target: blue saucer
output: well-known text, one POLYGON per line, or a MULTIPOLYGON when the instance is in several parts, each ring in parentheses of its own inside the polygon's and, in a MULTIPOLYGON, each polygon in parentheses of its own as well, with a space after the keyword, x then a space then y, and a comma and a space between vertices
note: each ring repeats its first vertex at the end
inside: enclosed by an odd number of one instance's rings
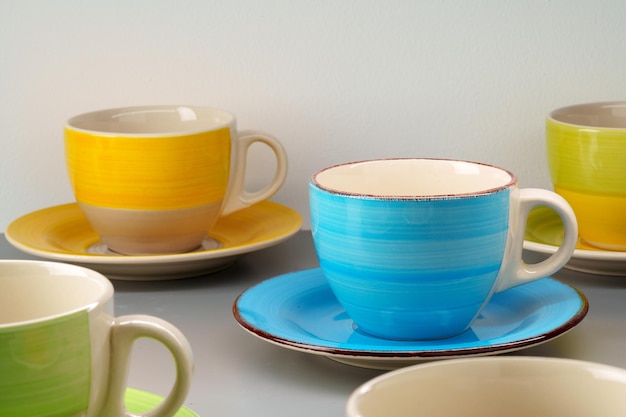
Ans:
POLYGON ((233 308, 234 317, 242 327, 260 338, 287 348, 326 356, 337 361, 357 366, 381 369, 392 369, 425 360, 495 354, 513 351, 540 344, 563 334, 581 322, 588 312, 588 300, 579 290, 551 278, 546 278, 516 287, 495 295, 469 330, 460 335, 445 339, 425 341, 401 341, 381 339, 359 332, 328 286, 321 269, 317 268, 282 275, 265 281, 247 290, 236 299, 233 308))

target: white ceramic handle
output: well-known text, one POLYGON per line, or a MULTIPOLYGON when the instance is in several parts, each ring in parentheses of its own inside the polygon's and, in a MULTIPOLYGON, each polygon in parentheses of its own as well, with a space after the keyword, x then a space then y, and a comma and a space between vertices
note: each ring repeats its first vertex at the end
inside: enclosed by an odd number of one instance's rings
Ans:
POLYGON ((529 188, 519 190, 517 218, 510 221, 511 227, 507 251, 498 278, 498 282, 496 286, 496 292, 500 292, 515 286, 552 275, 565 265, 571 257, 576 247, 578 236, 578 227, 575 215, 572 209, 565 199, 553 192, 542 189, 529 188), (564 231, 563 242, 556 252, 546 259, 536 264, 526 264, 522 258, 523 244, 527 219, 530 212, 535 206, 546 206, 554 210, 560 217, 563 223, 564 231))
POLYGON ((187 340, 179 330, 168 322, 152 316, 140 315, 129 315, 116 318, 111 328, 111 357, 109 383, 109 391, 103 412, 101 417, 173 417, 182 406, 189 390, 193 371, 193 358, 191 348, 187 340), (145 413, 137 414, 130 413, 126 408, 124 402, 131 349, 134 342, 138 339, 144 337, 151 338, 161 343, 169 350, 173 357, 176 369, 176 378, 170 392, 160 405, 145 413))
POLYGON ((221 214, 225 215, 250 206, 254 204, 267 199, 277 192, 284 182, 286 178, 288 165, 286 152, 280 142, 272 136, 258 131, 247 130, 239 132, 234 148, 235 155, 233 163, 234 165, 228 185, 228 191, 223 205, 221 214), (274 177, 267 186, 260 190, 252 193, 245 190, 245 181, 247 154, 250 147, 255 142, 263 143, 269 146, 276 156, 276 171, 274 177))

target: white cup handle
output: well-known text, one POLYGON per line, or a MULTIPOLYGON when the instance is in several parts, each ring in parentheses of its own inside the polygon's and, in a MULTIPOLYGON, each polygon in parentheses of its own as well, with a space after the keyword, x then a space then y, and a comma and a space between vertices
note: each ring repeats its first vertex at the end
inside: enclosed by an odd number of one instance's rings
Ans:
POLYGON ((221 215, 226 215, 236 211, 242 209, 269 198, 278 191, 283 184, 286 178, 288 165, 286 151, 280 142, 272 136, 258 131, 249 130, 239 132, 234 144, 233 149, 235 153, 233 161, 233 167, 229 181, 227 194, 226 194, 222 208, 221 215), (262 189, 252 193, 245 190, 245 181, 247 154, 250 147, 254 142, 260 142, 270 146, 276 157, 276 171, 272 180, 262 189))
MULTIPOLYGON (((509 223, 511 224, 504 261, 498 276, 498 281, 495 288, 495 292, 500 292, 513 287, 519 285, 552 275, 564 266, 572 256, 578 240, 578 226, 574 212, 566 200, 554 192, 542 189, 529 188, 518 190, 518 213, 512 212, 510 216, 517 216, 509 223), (564 231, 563 241, 558 250, 548 258, 536 264, 526 264, 522 258, 523 244, 527 219, 531 210, 538 206, 546 206, 554 210, 560 217, 563 223, 564 231)), ((511 204, 516 204, 513 198, 511 204)))
POLYGON ((190 345, 182 333, 175 327, 169 323, 156 317, 144 315, 127 315, 116 318, 111 328, 111 351, 110 374, 107 398, 101 417, 173 417, 182 406, 189 390, 193 372, 193 357, 190 345), (138 414, 130 413, 126 408, 124 402, 131 349, 134 342, 138 339, 143 337, 151 338, 161 343, 169 350, 173 357, 176 369, 176 377, 171 391, 160 405, 147 412, 138 414))

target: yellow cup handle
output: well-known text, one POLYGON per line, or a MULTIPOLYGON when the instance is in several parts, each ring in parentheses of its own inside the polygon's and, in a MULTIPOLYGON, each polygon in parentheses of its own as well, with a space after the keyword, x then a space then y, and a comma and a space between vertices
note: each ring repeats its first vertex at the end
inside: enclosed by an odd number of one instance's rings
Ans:
POLYGON ((225 215, 250 206, 267 199, 276 193, 283 184, 286 179, 288 164, 286 151, 280 142, 275 138, 268 134, 252 130, 238 132, 238 136, 234 141, 233 151, 235 154, 233 160, 233 165, 227 191, 222 208, 221 215, 225 215), (269 146, 276 156, 276 171, 272 180, 263 189, 253 192, 245 191, 246 164, 248 151, 251 145, 257 142, 263 143, 269 146))
POLYGON ((108 392, 103 412, 99 416, 106 417, 173 417, 182 406, 190 388, 193 371, 193 358, 191 348, 187 340, 179 330, 169 323, 156 317, 144 315, 127 315, 116 318, 111 328, 111 356, 108 392), (161 404, 145 413, 133 414, 126 409, 124 402, 131 349, 134 342, 138 339, 144 337, 151 338, 163 344, 171 353, 175 363, 176 375, 174 383, 170 392, 161 404))

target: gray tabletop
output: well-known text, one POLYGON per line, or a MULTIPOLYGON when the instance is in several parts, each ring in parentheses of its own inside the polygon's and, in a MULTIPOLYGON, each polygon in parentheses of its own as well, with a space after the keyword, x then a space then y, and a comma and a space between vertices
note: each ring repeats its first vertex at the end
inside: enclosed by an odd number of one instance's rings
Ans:
MULTIPOLYGON (((173 323, 188 337, 194 351, 195 373, 190 393, 185 404, 200 416, 290 416, 343 416, 346 401, 351 392, 362 383, 384 372, 341 364, 322 356, 291 350, 266 342, 244 331, 236 322, 232 313, 233 300, 244 290, 264 280, 282 274, 318 266, 310 231, 301 231, 291 239, 276 246, 243 256, 231 267, 218 273, 202 277, 168 281, 143 282, 115 281, 116 315, 140 313, 158 316, 173 323)), ((581 323, 566 334, 540 345, 509 354, 572 358, 603 363, 626 368, 626 277, 609 277, 585 274, 564 269, 553 277, 580 289, 589 300, 589 313, 581 323)), ((174 371, 169 355, 162 346, 150 340, 140 340, 134 348, 129 386, 163 395, 169 391, 174 371)), ((3 237, 0 241, 0 257, 6 259, 35 259, 10 246, 3 237)))

